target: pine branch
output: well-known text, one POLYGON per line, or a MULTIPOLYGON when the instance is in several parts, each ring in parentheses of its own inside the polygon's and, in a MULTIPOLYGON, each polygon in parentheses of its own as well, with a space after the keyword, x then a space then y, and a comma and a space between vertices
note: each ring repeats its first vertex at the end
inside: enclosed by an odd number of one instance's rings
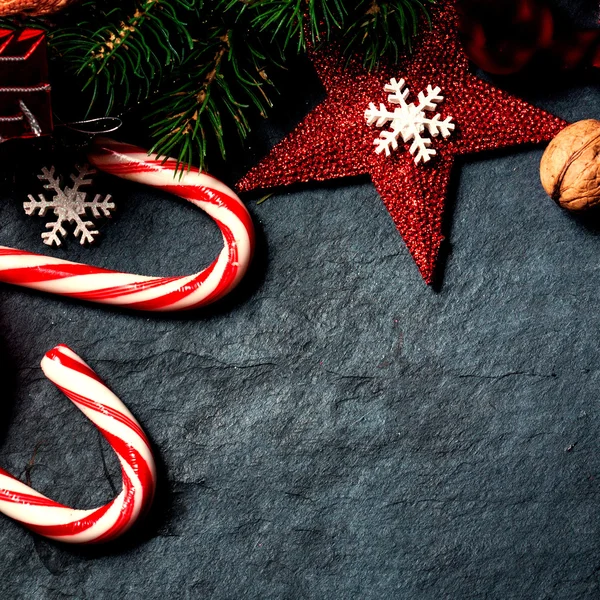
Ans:
POLYGON ((322 42, 333 40, 342 41, 347 54, 359 53, 363 55, 365 65, 371 70, 376 68, 382 58, 397 61, 402 50, 410 50, 412 38, 416 35, 420 19, 424 17, 428 22, 427 4, 432 4, 436 0, 355 0, 349 3, 338 0, 239 0, 253 15, 253 27, 279 41, 285 49, 294 43, 300 51, 305 50, 308 42, 315 46, 322 42))
POLYGON ((347 11, 342 0, 240 0, 240 3, 248 6, 253 16, 253 26, 257 27, 259 31, 268 33, 274 39, 280 39, 284 49, 294 42, 299 52, 306 49, 307 38, 315 44, 323 39, 330 39, 334 30, 342 30, 347 16, 347 11))
POLYGON ((426 4, 432 4, 436 0, 359 0, 356 4, 356 16, 343 33, 346 54, 357 52, 364 55, 363 62, 370 71, 377 67, 383 56, 396 63, 404 50, 410 52, 413 39, 417 34, 420 19, 424 17, 429 24, 429 19, 426 4))
POLYGON ((422 13, 426 16, 425 4, 435 0, 357 0, 352 3, 333 0, 206 0, 197 7, 207 24, 219 24, 209 29, 201 29, 193 51, 175 70, 173 80, 162 88, 167 92, 153 98, 150 129, 155 142, 153 150, 162 156, 175 155, 182 164, 196 162, 205 167, 211 141, 216 143, 222 157, 226 156, 228 125, 235 129, 243 141, 251 130, 247 115, 251 107, 264 117, 271 104, 267 91, 272 87, 266 71, 277 65, 276 56, 284 58, 287 48, 304 49, 308 41, 314 44, 331 39, 342 39, 347 52, 363 51, 366 66, 374 69, 383 55, 397 59, 402 49, 409 47, 422 13), (191 79, 188 73, 196 73, 191 79))
MULTIPOLYGON (((410 45, 419 25, 427 16, 427 6, 436 0, 83 0, 64 12, 44 19, 11 19, 1 24, 42 26, 47 28, 53 60, 77 106, 88 107, 88 116, 118 115, 130 122, 141 119, 155 152, 162 156, 174 156, 183 164, 196 164, 206 169, 207 157, 218 151, 223 158, 236 136, 243 141, 249 133, 253 115, 266 116, 275 89, 269 75, 284 65, 287 55, 330 40, 338 40, 347 53, 360 52, 368 69, 375 69, 383 56, 396 60, 410 45)), ((54 94, 56 113, 66 112, 59 94, 54 94)))
POLYGON ((201 42, 197 42, 193 52, 174 74, 174 79, 167 93, 157 95, 152 103, 153 111, 148 115, 152 136, 156 140, 153 150, 162 156, 176 155, 183 164, 199 163, 201 168, 205 168, 211 142, 215 143, 222 157, 226 156, 226 130, 235 129, 240 139, 244 140, 250 131, 249 114, 253 111, 265 118, 271 102, 266 90, 274 88, 267 74, 268 67, 275 64, 260 47, 259 43, 250 35, 235 28, 214 28, 201 42), (193 78, 188 77, 189 72, 196 73, 193 78))
POLYGON ((194 0, 145 0, 141 2, 125 1, 110 9, 103 9, 93 0, 86 0, 77 8, 75 25, 54 31, 50 37, 51 48, 74 75, 84 79, 82 90, 90 89, 90 107, 104 104, 104 113, 111 114, 116 107, 121 109, 133 102, 139 102, 147 98, 165 73, 173 69, 193 46, 193 41, 186 27, 185 17, 192 14, 194 0))

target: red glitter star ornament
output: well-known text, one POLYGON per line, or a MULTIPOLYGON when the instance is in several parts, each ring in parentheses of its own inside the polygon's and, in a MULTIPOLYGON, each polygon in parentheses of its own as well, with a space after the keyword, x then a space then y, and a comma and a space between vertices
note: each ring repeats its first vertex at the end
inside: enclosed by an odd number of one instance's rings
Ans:
POLYGON ((301 124, 236 184, 240 191, 286 185, 314 180, 322 181, 342 177, 369 174, 426 282, 432 284, 439 249, 442 242, 442 216, 451 169, 456 156, 521 144, 549 141, 566 125, 564 121, 482 81, 468 72, 469 63, 457 37, 457 18, 454 0, 448 0, 432 8, 432 29, 422 33, 411 55, 407 55, 394 65, 386 65, 372 74, 366 71, 356 56, 347 63, 336 46, 310 52, 310 57, 327 93, 327 98, 303 120, 301 124), (450 114, 457 127, 447 139, 435 138, 431 144, 437 154, 425 164, 415 164, 407 145, 399 139, 399 148, 390 155, 375 152, 374 141, 381 131, 367 124, 364 113, 370 104, 386 104, 387 94, 383 87, 393 78, 404 78, 411 91, 426 90, 428 85, 439 86, 445 99, 438 108, 442 119, 450 114))

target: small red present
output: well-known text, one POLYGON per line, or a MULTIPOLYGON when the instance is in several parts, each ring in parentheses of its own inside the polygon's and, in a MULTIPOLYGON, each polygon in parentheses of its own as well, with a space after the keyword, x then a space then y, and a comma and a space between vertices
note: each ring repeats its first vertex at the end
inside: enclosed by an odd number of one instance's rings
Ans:
POLYGON ((47 50, 45 31, 38 29, 29 28, 17 31, 0 29, 0 142, 13 138, 31 138, 50 134, 53 129, 49 78, 48 73, 47 50))

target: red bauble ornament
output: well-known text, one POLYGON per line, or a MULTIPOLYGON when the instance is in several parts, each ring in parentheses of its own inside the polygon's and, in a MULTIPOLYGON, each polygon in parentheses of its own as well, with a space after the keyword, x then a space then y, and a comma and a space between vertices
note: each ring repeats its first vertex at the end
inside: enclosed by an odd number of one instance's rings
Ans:
POLYGON ((532 58, 539 49, 548 47, 553 38, 554 22, 552 12, 541 0, 459 0, 459 26, 466 53, 475 64, 487 72, 495 74, 510 74, 520 71, 532 58))
POLYGON ((477 66, 489 73, 507 75, 529 68, 539 76, 539 70, 552 71, 600 65, 600 29, 576 30, 571 22, 563 17, 550 0, 458 0, 459 28, 466 53, 477 66))
POLYGON ((244 191, 311 181, 369 174, 407 245, 425 281, 432 284, 440 245, 443 241, 442 218, 451 169, 456 156, 527 143, 537 143, 550 140, 566 125, 564 121, 482 81, 468 72, 468 60, 458 40, 455 2, 447 1, 431 9, 432 31, 425 26, 412 54, 406 56, 396 65, 385 65, 377 72, 367 73, 357 56, 347 63, 336 46, 309 53, 328 94, 327 99, 308 115, 300 125, 238 183, 238 189, 244 191), (392 78, 404 78, 414 94, 431 84, 440 87, 445 100, 439 107, 442 118, 451 115, 457 128, 448 139, 432 141, 437 154, 429 163, 416 165, 411 154, 401 141, 399 149, 390 156, 374 153, 374 141, 380 131, 366 124, 365 111, 371 102, 377 106, 388 101, 384 86, 392 78))

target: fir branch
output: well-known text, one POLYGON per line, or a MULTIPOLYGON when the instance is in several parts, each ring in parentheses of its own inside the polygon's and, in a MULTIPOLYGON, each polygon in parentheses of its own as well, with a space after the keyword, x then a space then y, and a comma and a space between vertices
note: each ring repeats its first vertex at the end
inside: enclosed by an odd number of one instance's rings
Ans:
POLYGON ((363 55, 365 66, 371 70, 377 67, 380 60, 384 58, 397 61, 402 50, 410 50, 412 38, 416 35, 420 19, 424 17, 428 22, 427 4, 432 4, 436 0, 355 0, 349 3, 338 0, 239 0, 252 14, 254 27, 276 40, 285 48, 293 44, 301 51, 310 43, 315 46, 321 42, 334 40, 341 41, 347 54, 359 53, 363 55))
POLYGON ((148 97, 153 88, 163 75, 181 61, 186 51, 192 48, 193 42, 184 20, 186 13, 191 13, 194 4, 194 0, 145 0, 141 2, 123 2, 118 6, 108 10, 101 9, 94 0, 87 0, 77 8, 81 16, 75 26, 57 30, 50 37, 51 48, 69 68, 74 75, 84 78, 83 91, 91 87, 90 108, 103 102, 105 114, 111 114, 117 105, 121 108, 133 102, 138 102, 148 97), (171 42, 172 38, 177 40, 177 48, 171 42))
MULTIPOLYGON (((435 0, 101 0, 83 0, 64 12, 40 21, 48 27, 50 47, 58 71, 67 84, 64 102, 68 106, 67 95, 75 96, 75 105, 88 107, 88 116, 125 116, 130 123, 138 118, 149 123, 145 129, 155 152, 164 157, 175 156, 181 164, 196 164, 204 168, 214 146, 224 158, 233 136, 244 140, 249 133, 253 115, 266 116, 274 89, 269 74, 281 67, 290 51, 303 51, 308 44, 316 45, 331 40, 339 41, 347 53, 361 53, 368 68, 375 69, 383 56, 397 61, 401 52, 408 49, 420 23, 427 19, 427 6, 435 0)), ((41 25, 30 19, 11 19, 11 25, 41 25)), ((57 112, 65 111, 58 93, 54 97, 57 112)))
POLYGON ((333 31, 343 29, 347 14, 343 1, 337 0, 241 0, 241 4, 245 4, 251 9, 253 16, 253 26, 257 27, 259 31, 266 32, 271 35, 273 39, 280 39, 284 50, 295 41, 298 51, 306 50, 307 38, 314 44, 324 38, 330 39, 333 31))
POLYGON ((267 73, 267 64, 274 64, 261 49, 259 44, 247 32, 225 27, 213 30, 201 40, 197 41, 193 52, 174 74, 175 78, 169 92, 158 95, 152 102, 153 110, 148 116, 153 137, 156 141, 152 150, 162 156, 176 155, 181 164, 199 163, 201 168, 205 168, 211 142, 215 143, 222 157, 226 156, 226 130, 235 129, 240 139, 244 140, 250 132, 249 112, 253 110, 265 118, 271 102, 265 88, 273 88, 267 73), (195 72, 195 77, 184 76, 190 72, 195 72))
POLYGON ((386 57, 394 62, 398 61, 401 53, 405 50, 410 52, 412 40, 416 35, 418 30, 419 20, 423 17, 430 23, 426 4, 431 4, 436 0, 359 0, 356 5, 356 17, 348 26, 343 35, 346 53, 358 52, 364 54, 363 62, 369 70, 375 69, 382 57, 386 57))

